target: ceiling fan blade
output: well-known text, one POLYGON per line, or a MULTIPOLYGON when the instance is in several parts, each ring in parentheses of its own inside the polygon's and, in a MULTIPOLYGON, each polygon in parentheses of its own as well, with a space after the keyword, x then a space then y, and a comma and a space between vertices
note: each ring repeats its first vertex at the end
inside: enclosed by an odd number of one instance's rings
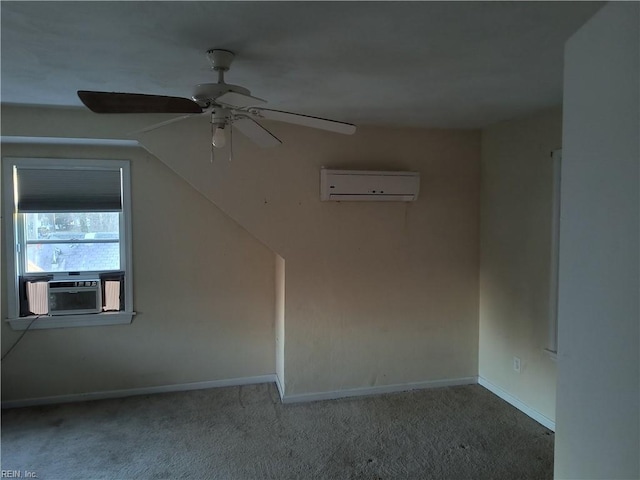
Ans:
POLYGON ((259 108, 250 108, 249 113, 259 118, 284 122, 301 125, 313 128, 322 129, 338 133, 347 134, 353 134, 356 130, 356 126, 352 124, 316 117, 275 110, 259 108))
POLYGON ((197 103, 187 98, 164 96, 129 93, 103 92, 87 91, 78 91, 78 96, 85 106, 96 113, 201 113, 202 109, 197 103))
MULTIPOLYGON (((188 115, 183 115, 158 123, 148 126, 133 132, 129 135, 141 134, 139 133, 145 133, 165 126, 189 118, 193 116, 193 114, 186 114, 188 115)), ((202 113, 208 113, 207 111, 202 113)))
POLYGON ((235 127, 252 141, 261 147, 274 147, 280 145, 282 142, 276 137, 258 123, 248 117, 241 117, 234 120, 232 125, 235 127))
POLYGON ((265 100, 255 97, 231 91, 229 91, 215 98, 215 102, 222 105, 237 108, 244 108, 263 104, 267 103, 265 100))

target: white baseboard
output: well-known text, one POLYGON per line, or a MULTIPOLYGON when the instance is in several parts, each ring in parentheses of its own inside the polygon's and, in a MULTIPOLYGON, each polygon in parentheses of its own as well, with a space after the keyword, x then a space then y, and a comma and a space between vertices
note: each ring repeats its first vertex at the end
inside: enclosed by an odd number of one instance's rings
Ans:
POLYGON ((476 384, 477 382, 477 377, 464 377, 462 378, 448 379, 399 384, 375 386, 371 387, 363 387, 351 389, 303 394, 285 395, 282 396, 282 402, 286 404, 293 403, 317 401, 359 396, 365 396, 399 392, 431 388, 476 384))
POLYGON ((199 382, 180 384, 137 388, 66 395, 35 398, 19 400, 2 401, 1 409, 56 404, 75 402, 119 398, 132 396, 195 390, 214 388, 278 382, 275 374, 268 374, 266 375, 199 382))
POLYGON ((475 384, 477 383, 512 405, 550 430, 555 431, 555 422, 502 389, 482 377, 466 377, 440 380, 357 388, 342 390, 290 395, 286 395, 280 378, 275 374, 171 385, 137 388, 34 398, 18 400, 2 401, 1 408, 3 409, 107 399, 122 398, 132 396, 185 391, 214 388, 266 383, 276 383, 282 402, 286 404, 382 394, 441 387, 475 384))
POLYGON ((547 428, 555 432, 555 422, 541 413, 525 404, 520 400, 494 384, 482 377, 478 377, 478 384, 490 391, 533 419, 547 428))

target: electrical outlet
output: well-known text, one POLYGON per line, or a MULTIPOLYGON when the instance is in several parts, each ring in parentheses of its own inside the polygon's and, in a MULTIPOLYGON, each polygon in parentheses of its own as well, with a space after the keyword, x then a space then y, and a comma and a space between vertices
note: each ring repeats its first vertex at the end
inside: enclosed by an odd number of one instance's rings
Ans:
POLYGON ((514 355, 513 360, 513 370, 518 373, 520 373, 521 369, 521 361, 519 357, 515 357, 514 355))

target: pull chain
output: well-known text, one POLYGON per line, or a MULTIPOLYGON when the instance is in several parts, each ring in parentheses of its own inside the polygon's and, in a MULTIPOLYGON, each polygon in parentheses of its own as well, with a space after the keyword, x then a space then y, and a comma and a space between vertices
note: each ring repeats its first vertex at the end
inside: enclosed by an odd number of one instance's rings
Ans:
POLYGON ((233 159, 233 128, 232 121, 229 121, 229 161, 230 163, 233 159))
POLYGON ((213 164, 213 129, 213 122, 211 122, 211 163, 213 164))

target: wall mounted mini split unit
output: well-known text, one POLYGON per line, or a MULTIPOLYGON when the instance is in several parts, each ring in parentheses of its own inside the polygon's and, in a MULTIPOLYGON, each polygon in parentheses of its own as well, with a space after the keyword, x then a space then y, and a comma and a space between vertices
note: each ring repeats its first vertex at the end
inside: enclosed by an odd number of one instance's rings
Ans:
POLYGON ((321 201, 417 201, 420 185, 420 172, 379 171, 334 170, 322 168, 320 174, 321 201))

